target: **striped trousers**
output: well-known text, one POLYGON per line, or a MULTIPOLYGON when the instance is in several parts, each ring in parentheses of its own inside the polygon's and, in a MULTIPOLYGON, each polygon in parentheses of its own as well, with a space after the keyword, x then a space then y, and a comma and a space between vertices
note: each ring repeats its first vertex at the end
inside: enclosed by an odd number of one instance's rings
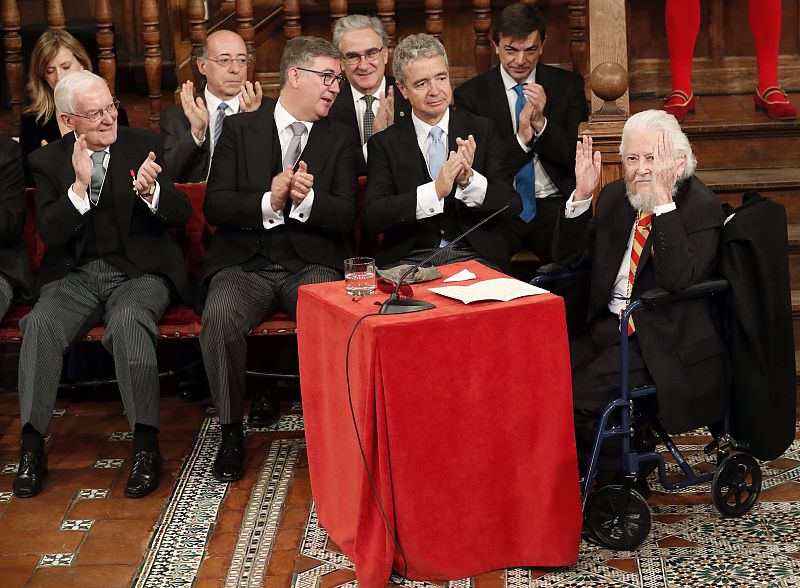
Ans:
POLYGON ((433 260, 427 263, 426 267, 433 266, 437 266, 474 260, 490 268, 500 271, 500 268, 494 263, 484 258, 476 251, 470 247, 454 247, 443 251, 439 248, 414 249, 408 252, 405 258, 385 265, 384 268, 386 269, 406 264, 411 265, 415 265, 432 254, 435 251, 441 251, 433 260))
POLYGON ((294 319, 296 309, 299 286, 343 279, 340 271, 323 265, 310 264, 295 274, 278 265, 273 265, 256 271, 245 271, 239 266, 228 267, 215 274, 210 283, 208 295, 202 317, 200 342, 211 393, 222 424, 243 422, 247 349, 246 337, 250 330, 281 308, 294 319))
POLYGON ((0 320, 4 317, 10 306, 10 304, 13 298, 13 289, 11 283, 0 273, 0 320))
POLYGON ((131 278, 108 263, 98 258, 69 272, 65 277, 42 286, 40 295, 31 312, 20 321, 23 338, 19 361, 19 394, 21 421, 23 425, 29 422, 38 432, 45 434, 52 415, 62 368, 63 356, 71 342, 102 321, 105 327, 102 344, 113 355, 118 383, 127 417, 132 429, 136 423, 159 427, 159 385, 155 346, 157 334, 156 324, 168 306, 170 299, 170 289, 166 278, 149 274, 131 278))

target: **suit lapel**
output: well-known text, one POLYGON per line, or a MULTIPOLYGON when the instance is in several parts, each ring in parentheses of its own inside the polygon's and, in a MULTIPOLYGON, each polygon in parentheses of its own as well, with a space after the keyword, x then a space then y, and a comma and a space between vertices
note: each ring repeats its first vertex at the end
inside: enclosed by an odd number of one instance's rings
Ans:
POLYGON ((299 158, 307 164, 310 174, 319 173, 328 157, 331 155, 331 147, 334 143, 329 121, 324 118, 315 122, 312 128, 305 146, 299 158))
POLYGON ((398 179, 402 180, 405 185, 418 186, 431 180, 424 157, 420 149, 412 119, 408 116, 394 122, 397 129, 397 141, 393 143, 394 159, 399 169, 398 179))
MULTIPOLYGON (((137 197, 132 191, 130 170, 133 169, 134 174, 138 173, 138 169, 143 162, 136 162, 129 149, 129 145, 122 136, 118 135, 118 139, 109 149, 110 156, 109 163, 101 195, 113 193, 115 211, 120 221, 120 228, 129 227, 133 211, 133 206, 137 197)), ((127 235, 127 230, 122 230, 121 235, 127 235)))
POLYGON ((509 104, 506 92, 500 72, 500 67, 498 64, 490 73, 490 82, 488 92, 488 97, 492 112, 494 113, 494 121, 498 126, 498 131, 501 136, 510 136, 514 134, 513 124, 511 117, 516 115, 509 110, 509 104))
POLYGON ((280 144, 274 119, 275 102, 271 101, 268 106, 260 108, 250 122, 249 127, 249 133, 245 134, 243 140, 245 147, 244 153, 246 168, 250 179, 248 183, 252 186, 269 186, 275 170, 275 160, 280 167, 281 155, 280 144))
POLYGON ((448 134, 448 151, 457 151, 458 147, 456 143, 456 138, 461 138, 465 140, 468 136, 469 132, 465 125, 463 118, 463 113, 454 109, 450 109, 450 116, 448 134))

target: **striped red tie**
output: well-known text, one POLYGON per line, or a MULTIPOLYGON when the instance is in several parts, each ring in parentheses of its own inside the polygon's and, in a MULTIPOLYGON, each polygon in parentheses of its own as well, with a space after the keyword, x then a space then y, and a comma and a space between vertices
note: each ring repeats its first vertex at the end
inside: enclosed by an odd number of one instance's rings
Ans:
MULTIPOLYGON (((651 224, 653 213, 649 212, 644 213, 640 212, 638 221, 635 229, 630 261, 627 291, 629 300, 631 294, 640 258, 650 232, 651 224)), ((628 337, 635 332, 635 328, 632 315, 628 323, 628 337)))

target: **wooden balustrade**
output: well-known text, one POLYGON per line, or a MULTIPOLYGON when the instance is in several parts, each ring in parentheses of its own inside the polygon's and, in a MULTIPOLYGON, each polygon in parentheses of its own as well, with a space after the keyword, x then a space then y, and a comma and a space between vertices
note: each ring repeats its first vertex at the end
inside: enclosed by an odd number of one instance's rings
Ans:
POLYGON ((47 23, 49 28, 56 28, 61 29, 65 28, 65 14, 61 0, 45 0, 45 11, 47 23))
POLYGON ((426 26, 426 32, 440 39, 440 37, 444 27, 443 15, 443 0, 425 0, 426 26))
POLYGON ((254 75, 255 67, 255 54, 254 37, 253 14, 253 4, 252 0, 237 0, 235 10, 237 22, 237 32, 243 39, 250 59, 248 65, 248 79, 252 80, 254 75))
POLYGON ((142 0, 142 16, 143 26, 142 33, 145 49, 144 65, 149 93, 150 105, 150 115, 148 121, 148 129, 159 131, 161 104, 161 63, 158 0, 142 0))
POLYGON ((491 0, 473 0, 473 27, 475 34, 475 47, 474 51, 476 68, 478 74, 484 73, 490 69, 491 65, 491 55, 492 53, 489 38, 489 33, 491 26, 491 0))
POLYGON ((389 45, 390 61, 391 61, 393 50, 396 44, 395 4, 394 0, 376 0, 376 15, 380 19, 389 39, 389 45))
POLYGON ((302 35, 302 29, 301 25, 299 0, 284 0, 283 4, 284 20, 283 31, 284 29, 284 35, 287 40, 302 35))
POLYGON ((116 74, 116 63, 114 49, 114 39, 112 13, 110 0, 95 0, 96 39, 98 50, 98 65, 99 73, 106 81, 112 95, 116 95, 116 86, 115 82, 116 74))
POLYGON ((5 55, 5 71, 9 86, 10 104, 12 113, 9 128, 9 135, 18 137, 20 130, 23 99, 23 80, 24 72, 22 54, 22 38, 20 34, 20 13, 15 0, 3 0, 2 7, 3 43, 5 55))
POLYGON ((330 0, 329 5, 331 24, 331 32, 334 28, 338 19, 348 15, 348 4, 347 0, 330 0))
MULTIPOLYGON (((204 0, 190 0, 187 12, 189 27, 189 36, 192 47, 192 60, 193 64, 191 69, 194 84, 197 90, 201 87, 202 81, 201 77, 194 63, 196 57, 200 56, 207 37, 207 26, 204 0)), ((180 83, 187 80, 179 80, 180 83)))

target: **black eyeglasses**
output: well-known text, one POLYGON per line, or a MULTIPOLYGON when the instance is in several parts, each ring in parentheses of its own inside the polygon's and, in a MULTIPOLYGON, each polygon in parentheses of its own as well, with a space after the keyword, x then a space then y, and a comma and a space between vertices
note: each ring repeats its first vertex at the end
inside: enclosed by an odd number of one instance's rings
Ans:
POLYGON ((378 48, 371 48, 363 53, 349 52, 344 55, 344 61, 349 65, 358 65, 363 57, 369 62, 374 62, 378 60, 384 47, 378 48))
POLYGON ((207 57, 203 58, 213 62, 223 68, 227 68, 232 64, 230 63, 236 62, 239 66, 243 68, 247 66, 249 62, 249 58, 245 57, 237 57, 233 58, 229 56, 222 56, 217 59, 207 57))
POLYGON ((120 105, 120 101, 115 98, 107 107, 90 112, 85 115, 74 113, 66 113, 72 116, 75 116, 89 120, 91 122, 96 122, 103 118, 105 113, 113 114, 117 111, 120 105))
POLYGON ((300 67, 296 67, 296 69, 307 72, 316 74, 322 78, 322 81, 325 86, 332 86, 333 83, 336 82, 340 85, 344 83, 345 79, 344 75, 338 74, 338 75, 331 72, 324 72, 300 67))

